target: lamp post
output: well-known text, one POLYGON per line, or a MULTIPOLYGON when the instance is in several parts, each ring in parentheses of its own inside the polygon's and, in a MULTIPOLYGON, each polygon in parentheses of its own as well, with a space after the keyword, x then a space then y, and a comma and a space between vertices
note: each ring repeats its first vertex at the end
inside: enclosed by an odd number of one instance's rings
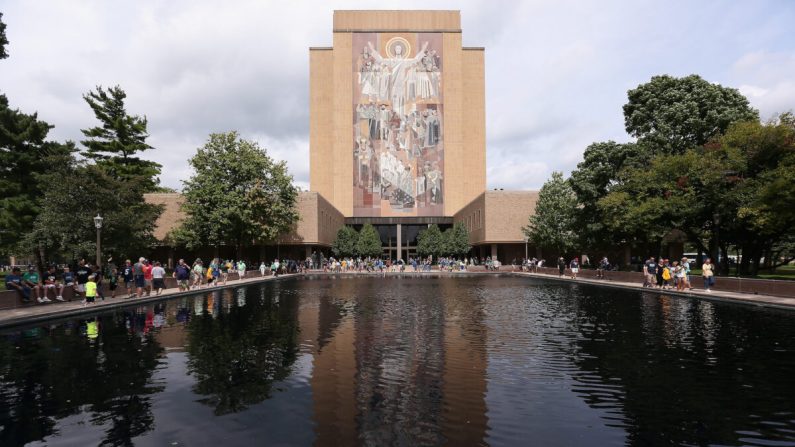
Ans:
POLYGON ((101 268, 101 245, 100 238, 103 219, 98 213, 97 216, 93 219, 97 231, 96 250, 96 262, 97 268, 101 268))
POLYGON ((525 247, 525 261, 527 261, 528 257, 528 244, 529 238, 526 234, 524 237, 525 247))

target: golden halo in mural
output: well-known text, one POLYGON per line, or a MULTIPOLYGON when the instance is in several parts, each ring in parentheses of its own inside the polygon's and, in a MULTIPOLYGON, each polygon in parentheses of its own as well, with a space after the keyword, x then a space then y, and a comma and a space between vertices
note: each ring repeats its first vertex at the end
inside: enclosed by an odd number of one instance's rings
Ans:
POLYGON ((385 48, 386 52, 388 58, 396 58, 400 59, 405 58, 409 56, 411 52, 411 46, 408 41, 404 38, 400 37, 393 37, 387 41, 385 48))

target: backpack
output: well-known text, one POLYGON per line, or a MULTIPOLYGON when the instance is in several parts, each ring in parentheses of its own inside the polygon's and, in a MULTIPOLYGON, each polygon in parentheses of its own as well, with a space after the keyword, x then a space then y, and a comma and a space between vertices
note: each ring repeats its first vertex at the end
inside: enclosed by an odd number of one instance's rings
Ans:
POLYGON ((662 278, 667 281, 671 279, 670 271, 668 267, 665 267, 663 270, 662 274, 662 278))

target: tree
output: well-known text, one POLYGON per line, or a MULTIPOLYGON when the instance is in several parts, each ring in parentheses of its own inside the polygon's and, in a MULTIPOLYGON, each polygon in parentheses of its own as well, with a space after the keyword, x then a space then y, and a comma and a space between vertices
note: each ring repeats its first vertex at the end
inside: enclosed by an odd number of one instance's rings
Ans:
POLYGON ((232 245, 236 247, 237 257, 241 257, 243 245, 275 241, 278 236, 290 230, 299 217, 296 209, 297 193, 284 161, 276 162, 255 142, 244 140, 235 132, 211 134, 206 144, 191 158, 190 163, 195 172, 185 183, 183 192, 185 200, 182 208, 187 215, 177 234, 179 239, 188 247, 222 245, 232 245))
POLYGON ((153 148, 145 141, 148 136, 146 117, 127 114, 124 101, 127 95, 119 86, 112 87, 106 90, 99 86, 95 90, 83 96, 102 125, 81 131, 87 139, 80 142, 88 149, 81 154, 89 159, 93 160, 115 178, 122 180, 144 178, 147 192, 153 192, 157 188, 161 165, 152 161, 141 159, 135 155, 153 148))
POLYGON ((710 83, 697 75, 692 75, 681 78, 663 75, 653 77, 648 83, 639 85, 636 89, 628 91, 628 102, 623 107, 626 129, 629 134, 648 144, 654 149, 674 153, 680 153, 690 148, 704 145, 712 138, 722 134, 732 122, 758 120, 758 112, 750 106, 748 100, 737 90, 710 83))
POLYGON ((577 199, 569 183, 563 177, 561 172, 553 172, 551 177, 541 188, 535 210, 535 214, 530 216, 528 225, 522 230, 533 243, 539 246, 553 248, 560 254, 565 253, 574 248, 576 239, 574 228, 577 210, 577 199))
POLYGON ((6 47, 9 43, 5 33, 6 25, 2 20, 3 13, 0 13, 0 59, 5 59, 9 56, 6 50, 6 47))
POLYGON ((0 95, 0 171, 2 175, 0 179, 0 251, 9 252, 14 250, 24 234, 31 228, 39 210, 39 202, 42 196, 42 191, 50 187, 39 179, 40 175, 58 169, 75 149, 71 144, 64 145, 45 141, 52 126, 38 119, 36 114, 28 115, 10 107, 6 95, 0 95))
POLYGON ((582 246, 592 248, 608 248, 622 242, 627 243, 627 234, 609 231, 604 222, 604 217, 598 205, 598 201, 623 182, 622 175, 625 169, 636 167, 640 168, 648 165, 652 155, 642 144, 630 143, 621 144, 611 141, 591 144, 587 147, 583 155, 583 160, 571 174, 569 181, 578 201, 579 206, 576 226, 579 230, 579 241, 582 246))
POLYGON ((43 197, 41 209, 32 226, 27 230, 21 245, 27 253, 36 253, 41 265, 53 261, 71 260, 80 257, 92 259, 96 249, 95 242, 96 230, 92 218, 98 214, 103 216, 102 248, 105 253, 113 253, 117 258, 138 256, 149 251, 156 241, 153 235, 153 224, 162 211, 162 206, 145 203, 143 196, 144 182, 123 181, 112 177, 103 169, 95 165, 80 165, 73 161, 70 165, 64 166, 57 172, 46 175, 48 182, 57 183, 57 187, 46 190, 43 197))
POLYGON ((382 253, 382 249, 380 236, 375 227, 368 223, 363 226, 358 235, 358 240, 356 246, 357 247, 356 252, 359 256, 366 257, 379 257, 382 253))
POLYGON ((457 222, 454 226, 443 233, 443 240, 444 254, 456 257, 462 257, 470 251, 471 247, 469 244, 469 234, 463 222, 457 222))
POLYGON ((417 251, 419 255, 424 257, 431 256, 438 258, 444 249, 443 235, 437 224, 432 224, 427 229, 423 230, 418 234, 417 241, 417 251))
POLYGON ((351 227, 343 226, 338 230, 337 235, 332 245, 332 251, 336 257, 341 257, 356 256, 358 252, 358 247, 359 233, 351 227))

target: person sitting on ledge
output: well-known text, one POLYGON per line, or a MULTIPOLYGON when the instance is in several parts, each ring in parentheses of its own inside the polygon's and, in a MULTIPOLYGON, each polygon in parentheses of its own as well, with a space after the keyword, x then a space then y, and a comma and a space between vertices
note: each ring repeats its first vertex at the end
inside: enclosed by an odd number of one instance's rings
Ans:
POLYGON ((41 295, 43 290, 41 284, 41 279, 39 274, 35 267, 30 266, 28 271, 22 277, 22 284, 34 290, 36 296, 36 300, 40 303, 44 303, 52 301, 45 296, 43 298, 41 295))
POLYGON ((23 302, 27 303, 30 302, 30 288, 23 284, 22 279, 20 275, 21 271, 19 267, 13 267, 11 274, 6 275, 5 279, 6 289, 9 290, 15 290, 19 293, 22 298, 23 302))

